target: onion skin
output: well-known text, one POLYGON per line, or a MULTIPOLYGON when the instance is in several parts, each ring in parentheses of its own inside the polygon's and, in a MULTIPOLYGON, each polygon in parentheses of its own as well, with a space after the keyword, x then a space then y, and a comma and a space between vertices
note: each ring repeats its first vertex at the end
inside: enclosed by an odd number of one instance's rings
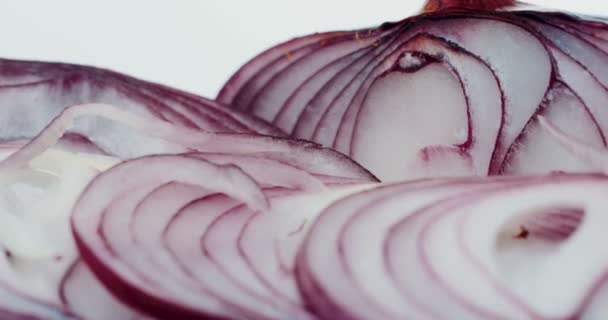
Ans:
POLYGON ((434 12, 450 9, 461 9, 484 10, 495 10, 515 6, 517 2, 513 0, 428 0, 423 9, 423 12, 429 13, 434 12))
POLYGON ((420 15, 370 29, 321 33, 295 39, 261 53, 229 79, 215 101, 111 71, 86 66, 0 59, 0 186, 0 210, 0 270, 0 318, 8 320, 76 319, 295 320, 568 319, 605 320, 608 300, 608 254, 596 246, 607 242, 608 130, 608 23, 558 13, 508 10, 518 1, 429 0, 420 15), (18 209, 39 203, 25 214, 18 209), (15 197, 24 184, 25 198, 15 197), (36 237, 49 230, 50 238, 36 237))
POLYGON ((2 139, 16 138, 8 134, 23 138, 30 137, 64 108, 81 103, 108 103, 142 114, 146 114, 181 126, 217 132, 257 133, 278 136, 285 136, 281 131, 259 119, 250 117, 242 113, 228 110, 215 101, 160 84, 139 79, 114 71, 88 66, 49 62, 0 59, 0 96, 7 104, 1 114, 8 119, 18 112, 24 123, 13 131, 2 129, 0 135, 2 139))

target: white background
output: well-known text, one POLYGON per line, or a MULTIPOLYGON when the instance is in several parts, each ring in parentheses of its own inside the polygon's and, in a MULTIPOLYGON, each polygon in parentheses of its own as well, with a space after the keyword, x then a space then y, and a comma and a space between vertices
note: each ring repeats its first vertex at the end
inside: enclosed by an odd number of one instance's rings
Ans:
MULTIPOLYGON (((399 20, 416 12, 422 7, 423 0, 372 0, 368 1, 328 0, 156 0, 0 0, 0 57, 47 60, 87 64, 109 68, 143 78, 163 83, 214 98, 223 82, 244 62, 267 47, 295 36, 320 31, 375 26, 382 22, 399 20)), ((608 16, 608 1, 529 0, 530 3, 583 13, 608 16)))

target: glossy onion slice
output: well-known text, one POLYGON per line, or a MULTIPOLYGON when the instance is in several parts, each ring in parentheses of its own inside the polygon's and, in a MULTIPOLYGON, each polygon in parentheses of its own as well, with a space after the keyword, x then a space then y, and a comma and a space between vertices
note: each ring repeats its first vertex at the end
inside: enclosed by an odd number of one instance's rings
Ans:
MULTIPOLYGON (((95 120, 107 121, 114 125, 119 124, 125 131, 119 133, 109 132, 110 138, 105 137, 97 144, 88 143, 89 147, 103 146, 111 155, 120 155, 124 158, 133 158, 124 155, 123 149, 137 148, 139 155, 185 153, 193 151, 215 154, 252 155, 287 164, 336 183, 351 183, 363 181, 373 181, 377 179, 365 169, 347 157, 330 149, 305 141, 258 135, 223 133, 208 132, 174 125, 165 121, 138 115, 106 104, 86 104, 68 107, 54 119, 34 138, 23 146, 23 150, 0 165, 5 167, 24 164, 62 139, 67 131, 83 117, 91 117, 95 120)), ((91 140, 85 135, 86 142, 91 140)))
MULTIPOLYGON (((282 136, 281 131, 276 129, 262 121, 236 111, 229 110, 210 100, 158 84, 152 83, 111 71, 85 66, 56 63, 21 61, 0 59, 0 96, 2 115, 0 126, 0 136, 3 140, 31 138, 66 107, 87 103, 104 103, 119 106, 125 110, 165 120, 177 125, 217 132, 255 133, 282 136)), ((91 122, 78 124, 74 131, 89 136, 114 130, 112 124, 91 122)))
MULTIPOLYGON (((84 135, 75 140, 65 133, 81 116, 90 116, 122 124, 135 135, 150 139, 157 144, 146 145, 147 152, 175 150, 187 153, 175 157, 203 163, 213 168, 220 165, 229 174, 197 180, 207 186, 231 184, 231 172, 237 172, 246 182, 249 173, 262 188, 294 190, 292 192, 321 192, 329 186, 348 185, 374 181, 373 177, 347 158, 309 143, 269 137, 212 133, 181 127, 159 120, 143 117, 108 105, 86 104, 67 108, 30 141, 16 141, 2 146, 2 160, 0 164, 0 178, 7 188, 3 203, 6 208, 2 245, 6 256, 4 276, 0 276, 0 281, 8 287, 5 294, 6 308, 0 303, 0 310, 16 314, 31 314, 46 319, 71 314, 83 317, 120 317, 124 314, 140 315, 101 287, 93 288, 96 295, 89 298, 79 296, 76 289, 100 284, 99 279, 92 279, 87 270, 95 270, 88 265, 79 268, 82 261, 70 268, 79 257, 69 230, 69 212, 82 190, 97 174, 122 160, 97 151, 97 146, 84 135), (47 212, 49 218, 32 214, 39 210, 47 212), (97 310, 105 308, 108 313, 92 314, 97 310), (60 142, 62 150, 56 150, 55 142, 60 142), (199 149, 209 152, 192 152, 199 149), (40 230, 45 225, 49 230, 40 230)), ((130 190, 124 194, 123 202, 117 201, 117 211, 141 201, 141 206, 136 210, 138 219, 131 226, 142 247, 154 249, 172 215, 195 200, 214 195, 221 190, 208 190, 203 187, 190 187, 168 181, 152 189, 130 190)), ((230 317, 234 314, 212 304, 214 298, 207 304, 208 311, 230 317)), ((241 188, 237 193, 250 191, 252 196, 261 191, 254 182, 255 187, 241 188)), ((230 204, 222 210, 227 210, 242 203, 228 198, 221 205, 230 204)), ((156 259, 161 266, 168 260, 166 255, 156 259)), ((205 216, 224 213, 219 208, 205 216)), ((183 283, 189 283, 190 279, 175 277, 183 283)), ((183 175, 193 174, 185 167, 183 175)), ((164 170, 171 171, 172 165, 168 164, 164 170)), ((103 145, 112 147, 111 141, 103 145)))
POLYGON ((238 74, 247 74, 246 85, 237 85, 238 76, 227 83, 220 97, 223 102, 273 123, 292 136, 317 142, 350 156, 385 182, 422 177, 509 174, 541 174, 552 171, 589 172, 593 169, 559 156, 567 151, 537 130, 535 117, 548 111, 551 117, 574 120, 561 124, 564 130, 575 132, 584 127, 581 138, 594 145, 606 146, 605 138, 608 128, 608 77, 608 48, 605 22, 557 13, 520 10, 482 11, 514 5, 514 1, 429 1, 424 14, 346 36, 342 33, 303 37, 273 48, 242 67, 238 74), (273 61, 263 58, 282 49, 287 48, 298 54, 296 59, 276 55, 273 61), (280 70, 271 71, 277 63, 281 64, 280 70), (324 38, 324 45, 318 46, 319 38, 324 38))
MULTIPOLYGON (((82 256, 93 273, 109 288, 112 293, 128 304, 157 317, 164 318, 177 316, 186 319, 208 316, 219 315, 220 302, 208 298, 206 293, 194 282, 187 286, 172 274, 188 277, 178 264, 166 265, 153 264, 147 256, 153 252, 138 249, 138 242, 134 241, 130 228, 133 222, 133 213, 146 196, 162 185, 173 182, 183 185, 188 189, 201 189, 201 196, 212 193, 225 193, 238 204, 242 202, 255 210, 261 210, 268 206, 266 197, 255 181, 235 166, 218 166, 203 160, 182 156, 158 155, 125 162, 103 173, 89 185, 74 207, 72 221, 76 241, 82 256)), ((148 224, 155 223, 154 219, 146 220, 148 224)), ((180 199, 173 197, 172 203, 180 199)))
POLYGON ((311 227, 297 257, 298 283, 308 307, 324 319, 601 319, 600 305, 606 302, 604 277, 608 269, 608 257, 591 249, 604 235, 606 201, 604 195, 608 189, 608 181, 604 175, 554 175, 536 178, 516 178, 485 180, 465 179, 432 180, 389 185, 347 196, 323 210, 311 227))
POLYGON ((63 302, 68 310, 79 318, 92 320, 121 319, 139 320, 152 319, 142 315, 133 309, 127 307, 116 300, 95 277, 84 263, 80 262, 76 262, 65 276, 60 291, 63 302))
POLYGON ((230 319, 273 320, 464 319, 605 320, 608 300, 608 255, 600 246, 606 242, 608 175, 608 25, 605 20, 559 13, 509 9, 512 0, 429 0, 422 14, 376 28, 315 34, 295 39, 265 51, 240 69, 223 87, 216 102, 169 87, 98 68, 65 64, 0 59, 0 302, 1 320, 77 320, 230 319))
POLYGON ((328 191, 322 182, 298 169, 278 166, 266 160, 194 153, 186 155, 157 155, 126 161, 100 174, 86 189, 74 208, 72 226, 84 262, 108 289, 124 303, 151 316, 160 318, 177 317, 188 319, 227 318, 283 319, 287 316, 306 319, 315 317, 305 310, 295 287, 295 280, 292 270, 300 239, 305 233, 305 224, 330 202, 345 194, 359 190, 364 186, 347 186, 328 191), (268 279, 277 279, 284 284, 269 285, 268 279), (216 162, 229 164, 213 164, 204 159, 216 162), (237 169, 236 164, 243 164, 242 169, 237 169), (271 264, 271 269, 262 268, 271 264))

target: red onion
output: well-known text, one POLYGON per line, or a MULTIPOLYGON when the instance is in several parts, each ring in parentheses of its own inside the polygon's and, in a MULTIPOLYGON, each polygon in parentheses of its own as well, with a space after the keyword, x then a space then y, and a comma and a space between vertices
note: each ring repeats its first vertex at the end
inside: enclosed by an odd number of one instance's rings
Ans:
POLYGON ((436 180, 392 185, 357 194, 336 202, 322 213, 311 229, 298 258, 299 284, 311 308, 323 318, 344 319, 401 319, 405 318, 426 319, 463 318, 480 319, 579 318, 589 310, 587 305, 591 300, 604 298, 591 295, 603 285, 600 279, 606 268, 594 258, 583 258, 583 247, 601 227, 592 227, 590 213, 601 219, 602 213, 592 210, 603 207, 599 193, 605 192, 607 180, 602 176, 571 176, 493 180, 436 180), (577 260, 559 261, 562 248, 564 252, 579 252, 577 260), (539 284, 533 279, 547 272, 554 272, 539 284), (596 273, 574 272, 575 268, 592 268, 596 273), (553 284, 554 280, 563 286, 557 295, 553 284), (582 278, 568 279, 574 273, 582 278))
MULTIPOLYGON (((82 189, 96 174, 121 160, 106 153, 89 153, 90 149, 81 150, 72 144, 63 144, 64 151, 52 147, 72 125, 74 121, 84 116, 96 117, 121 123, 131 131, 132 136, 142 137, 157 142, 146 145, 146 153, 179 151, 188 153, 180 157, 190 159, 194 158, 207 159, 222 166, 237 165, 259 179, 262 187, 298 188, 304 192, 325 190, 325 185, 346 185, 375 180, 372 176, 349 159, 335 152, 301 141, 294 141, 271 137, 207 132, 185 127, 179 127, 160 120, 127 112, 108 105, 88 104, 67 108, 32 140, 6 145, 4 159, 0 164, 0 173, 6 183, 20 185, 30 175, 39 180, 39 175, 51 182, 30 182, 36 188, 53 188, 53 192, 43 191, 45 197, 56 197, 56 202, 60 207, 49 209, 50 204, 46 198, 34 200, 41 206, 47 206, 47 210, 55 216, 29 221, 19 217, 12 226, 15 232, 23 232, 23 238, 8 238, 3 242, 7 249, 6 272, 0 279, 17 292, 7 294, 7 311, 31 313, 43 319, 55 317, 49 314, 75 313, 88 319, 91 315, 84 313, 90 304, 95 311, 121 304, 111 299, 96 301, 78 299, 64 291, 84 285, 79 282, 92 280, 74 274, 69 268, 78 256, 68 232, 69 209, 82 189), (39 268, 47 268, 46 273, 41 273, 44 292, 29 286, 39 268), (37 227, 51 223, 48 234, 55 238, 34 237, 37 227), (25 257, 25 250, 38 247, 46 251, 33 254, 33 258, 25 257), (14 276, 14 272, 23 273, 22 279, 14 276), (26 305, 40 302, 40 307, 26 305), (205 152, 191 153, 197 149, 205 152), (27 299, 19 303, 16 299, 27 299), (25 272, 24 267, 33 270, 25 272)), ((171 191, 155 207, 178 201, 174 211, 203 193, 196 188, 194 196, 187 192, 182 195, 193 198, 179 201, 171 191)), ((129 311, 126 306, 116 310, 116 318, 129 311)), ((100 287, 97 291, 103 298, 108 296, 100 287)), ((27 207, 26 212, 29 216, 36 207, 27 207)), ((151 238, 151 232, 148 225, 145 233, 151 238)), ((216 183, 223 183, 227 176, 219 179, 216 183)), ((3 222, 4 227, 11 227, 7 222, 3 222)), ((186 175, 192 175, 193 171, 186 171, 186 175)), ((23 201, 20 194, 18 204, 23 201)))
MULTIPOLYGON (((0 136, 5 140, 13 138, 30 138, 37 133, 62 110, 69 106, 86 103, 101 103, 119 106, 129 111, 150 116, 187 127, 219 132, 257 133, 280 136, 284 134, 262 121, 227 109, 214 101, 158 84, 148 82, 115 72, 91 67, 56 63, 21 61, 0 59, 0 97, 3 102, 2 108, 4 121, 1 126, 0 136)), ((87 123, 79 125, 75 131, 89 137, 95 138, 102 132, 116 129, 108 124, 87 123)))
POLYGON ((98 68, 55 63, 0 60, 0 94, 4 122, 0 123, 0 251, 0 319, 293 319, 310 320, 333 319, 604 319, 607 293, 608 256, 595 247, 606 240, 605 194, 608 190, 606 135, 608 128, 608 27, 603 21, 559 13, 521 10, 511 1, 430 0, 419 15, 375 28, 348 32, 328 32, 295 39, 264 52, 241 68, 226 84, 216 102, 186 92, 98 68))
POLYGON ((248 112, 271 122, 294 137, 312 140, 351 156, 383 180, 389 181, 407 178, 457 175, 540 174, 556 171, 591 171, 548 137, 538 126, 538 117, 545 114, 562 129, 597 146, 604 147, 608 120, 605 106, 608 102, 608 75, 607 25, 562 13, 526 11, 486 11, 513 5, 513 1, 429 1, 424 14, 375 28, 344 33, 330 33, 300 38, 271 49, 244 66, 225 86, 218 97, 219 101, 233 105, 233 109, 248 112))

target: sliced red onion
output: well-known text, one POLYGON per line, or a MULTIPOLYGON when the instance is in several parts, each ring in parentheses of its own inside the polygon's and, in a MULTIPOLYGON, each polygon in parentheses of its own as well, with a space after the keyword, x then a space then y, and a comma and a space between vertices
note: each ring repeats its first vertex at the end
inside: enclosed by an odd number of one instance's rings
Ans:
POLYGON ((0 312, 1 319, 316 319, 600 319, 605 312, 608 256, 591 248, 604 241, 607 154, 608 104, 608 25, 601 20, 547 12, 505 10, 513 1, 429 1, 421 15, 371 29, 317 34, 296 39, 265 51, 238 71, 223 88, 216 102, 169 87, 101 69, 65 64, 0 60, 0 90, 5 116, 0 124, 0 204, 5 210, 0 227, 0 312), (472 178, 498 174, 531 176, 515 178, 472 178), (370 171, 386 181, 402 181, 394 184, 378 184, 370 171))
MULTIPOLYGON (((221 94, 222 101, 273 123, 295 137, 313 140, 351 156, 385 181, 444 175, 541 174, 551 170, 588 172, 594 169, 550 156, 564 151, 534 129, 535 117, 544 109, 551 109, 555 117, 566 119, 573 114, 580 115, 566 125, 574 132, 581 126, 599 129, 597 133, 588 132, 584 138, 595 144, 598 138, 605 139, 608 117, 605 106, 608 102, 604 69, 608 60, 605 23, 551 12, 516 11, 478 11, 480 7, 503 8, 513 5, 511 1, 479 2, 438 1, 430 3, 425 14, 370 30, 371 37, 360 38, 363 33, 357 31, 355 39, 332 40, 320 47, 308 44, 299 47, 297 60, 282 59, 280 71, 269 72, 277 62, 256 58, 239 71, 248 73, 248 86, 233 86, 231 81, 225 87, 232 94, 221 94), (555 91, 564 86, 579 101, 571 108, 544 108, 557 94, 560 105, 566 103, 562 94, 555 91), (545 152, 530 152, 541 143, 545 152), (463 6, 478 10, 462 10, 463 6), (343 50, 349 46, 355 51, 343 50)), ((295 42, 307 43, 303 37, 295 42)), ((308 41, 315 43, 315 34, 308 41)))
MULTIPOLYGON (((332 151, 319 149, 314 145, 296 141, 231 135, 227 137, 230 142, 258 142, 258 146, 268 146, 258 149, 251 145, 246 150, 239 150, 236 145, 205 148, 210 151, 227 151, 236 150, 238 154, 220 153, 190 153, 181 157, 204 159, 208 159, 224 166, 233 166, 237 164, 259 181, 262 186, 289 188, 308 192, 325 190, 324 180, 329 184, 347 184, 369 180, 369 176, 347 173, 351 169, 326 162, 319 155, 332 155, 332 151), (289 155, 285 151, 300 148, 307 156, 289 155), (294 156, 299 157, 296 161, 290 161, 294 156)), ((9 174, 15 178, 24 176, 20 172, 30 164, 36 165, 42 155, 47 162, 58 152, 47 149, 58 141, 75 120, 84 115, 96 115, 122 123, 143 133, 160 138, 172 149, 175 145, 185 151, 197 148, 202 142, 217 139, 218 134, 177 127, 171 124, 139 116, 105 105, 93 105, 89 104, 67 108, 35 138, 28 142, 17 142, 6 146, 6 159, 0 163, 0 171, 5 177, 9 174), (12 153, 16 147, 20 147, 19 151, 12 153)), ((135 226, 143 226, 147 238, 160 239, 164 231, 163 226, 169 224, 172 215, 192 201, 210 194, 210 190, 186 187, 184 192, 159 189, 160 195, 166 196, 152 208, 158 209, 160 205, 169 205, 164 212, 169 215, 163 218, 138 214, 135 226), (179 194, 186 198, 175 198, 175 194, 179 194)), ((229 317, 245 314, 241 311, 229 311, 225 306, 233 304, 220 299, 216 299, 199 287, 192 287, 190 278, 184 275, 180 265, 176 265, 166 253, 164 256, 147 258, 152 263, 156 263, 156 273, 169 272, 175 282, 184 285, 197 292, 196 296, 205 303, 196 305, 205 312, 229 317)), ((62 255, 63 264, 57 268, 54 277, 48 277, 46 289, 50 295, 34 292, 34 296, 50 306, 55 305, 59 308, 71 308, 60 301, 58 296, 61 279, 70 277, 67 269, 70 263, 76 257, 71 238, 67 237, 64 242, 69 246, 62 255)), ((140 201, 143 206, 150 193, 154 193, 155 188, 149 189, 144 188, 133 192, 132 196, 117 200, 108 210, 115 212, 133 211, 140 201)), ((88 176, 77 171, 73 172, 81 185, 68 194, 74 198, 84 186, 98 171, 93 169, 88 176)), ((102 162, 92 167, 105 169, 118 160, 104 156, 87 155, 87 157, 99 157, 102 162)), ((178 289, 172 284, 161 294, 166 295, 178 289)), ((225 176, 214 183, 229 183, 230 177, 225 176)), ((19 287, 20 295, 29 296, 28 289, 19 287)), ((110 220, 108 230, 116 229, 116 221, 110 220)), ((52 171, 61 174, 61 168, 52 167, 52 171)), ((121 253, 130 248, 118 245, 121 253)), ((78 141, 77 145, 86 145, 90 143, 78 141)), ((75 153, 76 149, 69 145, 68 149, 75 153)), ((155 251, 155 247, 148 243, 147 247, 155 251)), ((36 263, 36 269, 45 265, 36 263)), ((283 313, 275 313, 277 319, 283 313)), ((83 285, 76 280, 75 286, 83 285)), ((23 253, 15 251, 20 258, 23 253)), ((149 271, 145 270, 144 275, 150 275, 149 271)), ((235 307, 234 310, 241 310, 243 307, 235 307)), ((70 211, 66 208, 60 211, 65 212, 70 211)), ((145 212, 158 212, 147 210, 141 209, 145 212)), ((192 298, 186 302, 193 303, 192 298)), ((35 278, 29 276, 28 281, 35 278)), ((62 181, 67 176, 61 176, 62 181)), ((121 241, 117 238, 111 241, 121 241)), ((253 196, 250 192, 247 196, 253 196)))
MULTIPOLYGON (((230 276, 223 271, 226 267, 220 263, 228 257, 229 250, 221 250, 214 253, 216 258, 204 261, 205 257, 197 257, 203 249, 198 241, 206 236, 207 226, 216 232, 221 227, 218 222, 220 218, 229 221, 225 224, 226 232, 218 232, 218 236, 223 237, 229 234, 239 234, 235 224, 224 218, 237 216, 224 211, 238 206, 239 203, 225 198, 225 196, 209 194, 205 189, 194 189, 187 186, 172 183, 158 188, 146 196, 135 209, 130 226, 139 248, 151 251, 150 260, 155 262, 164 269, 169 270, 176 265, 189 271, 191 278, 200 274, 199 280, 203 288, 209 293, 207 299, 216 301, 227 309, 238 309, 240 314, 257 314, 262 308, 247 308, 247 302, 238 303, 238 299, 232 294, 226 294, 226 290, 235 286, 230 276), (156 248, 167 246, 167 253, 156 248), (190 248, 194 250, 185 255, 181 253, 190 248), (188 235, 194 231, 193 237, 188 235), (193 224, 199 227, 193 229, 193 224), (214 272, 218 275, 210 276, 214 272)), ((317 191, 325 189, 322 183, 303 172, 269 160, 225 155, 193 154, 191 156, 219 163, 238 164, 262 185, 268 187, 307 191, 317 191)), ((173 276, 181 279, 185 286, 193 280, 178 273, 173 276)), ((254 214, 244 207, 239 209, 244 214, 254 214)), ((217 313, 227 312, 216 306, 217 313)), ((204 249, 212 255, 213 249, 204 249)), ((246 296, 245 301, 253 300, 246 296)), ((226 244, 230 241, 219 241, 226 244)), ((274 317, 278 316, 275 310, 274 317)))
MULTIPOLYGON (((443 288, 453 301, 467 306, 467 312, 460 315, 475 314, 482 317, 494 314, 504 318, 583 318, 584 309, 590 296, 603 282, 606 271, 606 257, 600 253, 587 257, 583 256, 589 245, 601 238, 605 204, 601 195, 606 192, 606 179, 602 178, 585 178, 572 181, 566 179, 550 179, 539 186, 534 184, 488 196, 468 204, 461 204, 449 210, 449 214, 443 214, 426 226, 418 240, 423 262, 428 270, 433 273, 439 288, 443 288), (584 218, 571 234, 559 241, 548 239, 529 237, 524 240, 501 234, 511 219, 524 219, 530 216, 542 214, 547 209, 574 207, 584 212, 584 218), (438 268, 444 261, 450 261, 450 268, 438 268), (472 267, 470 272, 463 273, 458 271, 468 267, 472 267), (467 286, 466 297, 462 295, 464 282, 467 286), (460 254, 455 256, 455 252, 448 248, 459 248, 460 254), (512 205, 505 206, 503 200, 512 205), (492 209, 492 216, 486 213, 492 209), (447 275, 459 275, 453 278, 447 275)), ((450 315, 459 317, 458 312, 450 315)))
MULTIPOLYGON (((69 106, 87 103, 102 103, 115 105, 135 113, 152 116, 182 126, 218 132, 233 132, 271 134, 277 136, 283 135, 280 131, 258 119, 253 118, 236 111, 226 110, 213 101, 161 85, 137 79, 115 72, 91 67, 57 63, 22 61, 2 59, 0 63, 0 95, 4 104, 2 108, 5 120, 1 125, 0 137, 4 140, 26 137, 30 138, 39 131, 62 110, 69 106)), ((109 124, 84 123, 77 126, 74 131, 88 136, 106 134, 115 128, 104 128, 109 124)))
MULTIPOLYGON (((504 290, 496 283, 505 281, 511 284, 511 274, 501 273, 502 279, 489 279, 485 269, 479 265, 474 255, 481 254, 513 272, 527 273, 532 276, 544 272, 540 269, 555 264, 541 259, 551 259, 555 241, 542 234, 549 228, 538 228, 529 224, 534 216, 550 218, 555 216, 544 212, 557 208, 579 206, 565 199, 562 191, 552 192, 556 187, 586 188, 587 184, 607 185, 604 177, 578 177, 554 176, 512 185, 498 185, 496 190, 492 188, 461 195, 416 212, 413 216, 405 218, 393 227, 386 241, 388 267, 403 295, 417 300, 420 306, 435 317, 463 317, 475 319, 530 318, 562 318, 571 316, 541 317, 512 299, 512 293, 504 290), (447 232, 431 240, 431 230, 447 230, 444 221, 453 221, 461 239, 471 235, 460 228, 465 224, 465 217, 458 217, 458 213, 469 205, 486 205, 486 197, 504 199, 518 205, 502 204, 500 210, 518 206, 515 221, 505 222, 498 231, 486 223, 479 224, 477 235, 493 233, 493 239, 476 239, 481 247, 492 248, 493 252, 469 251, 463 247, 468 245, 458 241, 451 244, 458 248, 456 253, 447 248, 441 253, 443 261, 450 261, 449 268, 460 279, 447 279, 441 276, 448 268, 437 269, 435 263, 438 256, 430 251, 440 239, 447 239, 447 232), (554 198, 544 206, 535 206, 534 202, 510 199, 513 194, 527 194, 536 188, 545 195, 536 200, 554 198), (466 284, 466 297, 460 294, 464 288, 446 287, 447 283, 464 280, 466 284), (501 241, 505 241, 514 247, 503 247, 501 241), (474 295, 484 289, 483 297, 474 295), (472 269, 462 268, 466 265, 472 269), (410 273, 405 272, 404 265, 410 273)), ((553 292, 562 297, 569 296, 561 291, 547 290, 547 285, 531 281, 525 290, 530 296, 540 292, 553 292)), ((500 221, 499 215, 489 214, 483 210, 488 220, 500 221)), ((545 220, 545 226, 557 225, 558 220, 545 220)), ((553 279, 570 279, 569 272, 553 279)), ((579 217, 579 211, 570 211, 575 217, 579 217)), ((556 304, 552 309, 559 309, 556 304)), ((530 297, 529 302, 536 300, 530 297)), ((576 279, 571 284, 577 284, 576 279)))
POLYGON ((151 192, 159 186, 173 181, 197 188, 204 188, 212 192, 223 192, 257 210, 266 208, 268 204, 265 196, 252 179, 234 166, 217 166, 203 160, 182 156, 164 156, 158 155, 124 162, 101 174, 87 188, 74 207, 72 221, 77 244, 84 260, 96 276, 107 286, 110 291, 124 302, 153 316, 162 318, 173 317, 197 318, 218 315, 208 308, 210 301, 198 297, 195 285, 180 289, 180 282, 171 277, 172 273, 183 273, 177 265, 167 272, 146 262, 145 256, 148 252, 139 250, 129 230, 129 220, 138 204, 151 192), (122 181, 118 186, 115 181, 122 181))
POLYGON ((603 237, 601 218, 606 205, 601 196, 608 187, 608 180, 602 175, 555 175, 537 178, 499 179, 490 180, 458 179, 422 181, 383 186, 351 195, 337 201, 322 212, 314 222, 300 250, 297 261, 298 285, 311 311, 326 319, 442 319, 446 318, 487 319, 545 319, 586 318, 586 314, 600 315, 596 305, 605 300, 602 289, 608 264, 600 252, 584 257, 586 250, 603 237))
MULTIPOLYGON (((171 214, 173 209, 168 210, 162 203, 168 200, 150 195, 139 206, 133 226, 143 226, 137 233, 146 238, 164 239, 169 254, 162 264, 172 264, 177 263, 208 292, 212 300, 219 300, 224 306, 224 312, 232 312, 245 318, 282 319, 286 317, 297 319, 309 319, 314 316, 304 311, 295 288, 295 281, 292 274, 285 273, 284 264, 293 266, 298 244, 305 232, 305 226, 301 226, 301 219, 313 219, 320 208, 339 196, 363 188, 356 186, 318 193, 304 194, 283 189, 268 189, 264 192, 270 196, 271 209, 266 212, 258 212, 234 202, 227 202, 223 195, 211 195, 192 202, 181 209, 165 224, 162 236, 150 231, 149 224, 141 223, 144 207, 154 208, 159 210, 146 210, 150 215, 159 211, 171 214), (267 282, 277 276, 282 288, 292 288, 287 297, 267 282), (291 245, 275 247, 274 243, 283 242, 285 237, 289 238, 291 245), (293 227, 300 228, 301 235, 297 236, 291 233, 293 227), (259 269, 260 265, 264 266, 273 265, 268 269, 259 269), (271 242, 272 246, 266 246, 261 243, 271 242), (191 228, 194 224, 199 228, 191 228)), ((259 171, 255 171, 261 184, 269 184, 263 178, 265 174, 259 175, 259 171)), ((165 255, 153 247, 149 247, 156 257, 165 255)), ((151 239, 148 243, 158 246, 163 246, 159 241, 151 239)))
MULTIPOLYGON (((295 192, 318 192, 326 189, 321 181, 301 169, 285 164, 272 158, 218 154, 193 153, 181 156, 152 156, 125 162, 101 174, 84 192, 74 210, 73 227, 83 259, 93 272, 112 293, 125 303, 155 317, 165 317, 178 314, 184 317, 200 318, 210 316, 282 319, 285 315, 310 318, 301 306, 286 301, 276 303, 277 296, 265 285, 243 257, 237 244, 245 224, 267 205, 259 190, 248 184, 245 175, 236 171, 233 164, 238 164, 262 186, 269 188, 265 193, 272 198, 283 197, 295 192), (114 187, 115 179, 124 179, 124 175, 132 176, 118 188, 114 187), (90 223, 99 223, 100 232, 89 232, 96 227, 90 223), (226 164, 216 167, 205 160, 226 164), (221 191, 229 197, 213 194, 221 191), (172 168, 178 164, 181 169, 176 171, 172 168), (103 199, 98 199, 97 194, 104 194, 103 199), (146 302, 134 297, 145 297, 146 302), (202 169, 196 168, 199 161, 202 169)), ((315 214, 318 206, 330 201, 333 197, 311 206, 302 206, 303 214, 315 214)), ((281 207, 284 215, 291 214, 281 207)), ((268 252, 276 254, 271 246, 268 252)), ((297 246, 291 249, 294 256, 297 246)))

